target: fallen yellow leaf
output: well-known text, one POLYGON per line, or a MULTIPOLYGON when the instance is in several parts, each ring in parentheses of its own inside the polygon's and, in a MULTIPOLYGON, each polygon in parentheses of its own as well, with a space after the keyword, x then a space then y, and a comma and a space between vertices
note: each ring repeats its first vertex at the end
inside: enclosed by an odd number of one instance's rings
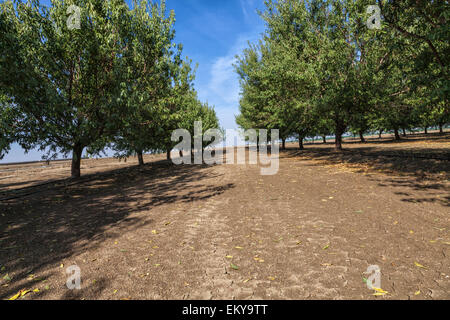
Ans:
POLYGON ((387 294, 388 294, 388 292, 383 290, 384 289, 373 287, 373 290, 377 291, 372 295, 375 296, 383 296, 387 294))
POLYGON ((15 300, 21 296, 21 290, 20 292, 8 299, 11 300, 15 300))
POLYGON ((378 293, 374 293, 373 296, 383 296, 387 294, 385 293, 380 293, 376 292, 378 293))
POLYGON ((426 269, 428 268, 423 265, 417 262, 413 263, 416 265, 414 266, 421 268, 426 269))
POLYGON ((384 289, 373 287, 373 289, 379 293, 387 294, 389 292, 382 290, 384 289))
POLYGON ((28 293, 32 291, 30 290, 23 289, 21 290, 15 295, 8 300, 15 300, 26 295, 28 293))

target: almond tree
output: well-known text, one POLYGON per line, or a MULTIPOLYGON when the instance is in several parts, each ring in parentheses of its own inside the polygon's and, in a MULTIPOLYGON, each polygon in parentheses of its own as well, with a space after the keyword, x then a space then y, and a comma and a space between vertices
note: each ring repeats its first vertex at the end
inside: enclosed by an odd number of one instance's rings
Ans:
POLYGON ((113 140, 112 146, 117 152, 116 156, 123 157, 137 154, 140 166, 144 164, 143 153, 158 149, 158 137, 166 119, 165 115, 174 111, 168 109, 166 103, 173 94, 182 94, 174 89, 179 81, 175 78, 181 74, 179 70, 183 68, 183 63, 180 58, 181 54, 181 46, 176 46, 173 42, 175 35, 173 27, 175 19, 174 11, 167 16, 164 0, 160 5, 145 0, 140 1, 134 1, 133 8, 130 12, 131 23, 129 29, 131 39, 124 52, 126 79, 127 89, 124 93, 124 98, 126 102, 128 113, 113 140))
POLYGON ((13 110, 11 106, 10 102, 6 96, 0 94, 0 161, 10 149, 10 145, 14 140, 14 132, 12 124, 13 114, 12 115, 13 110))
POLYGON ((36 147, 48 151, 47 157, 55 157, 57 153, 67 154, 72 152, 72 177, 76 178, 80 176, 80 164, 84 148, 100 149, 117 130, 126 112, 126 105, 123 98, 126 88, 123 56, 131 38, 127 32, 130 19, 129 8, 124 0, 74 0, 70 1, 53 0, 50 8, 44 7, 36 0, 24 2, 17 0, 0 3, 0 52, 2 52, 0 63, 0 87, 11 99, 17 115, 14 121, 17 132, 17 140, 26 151, 36 147), (79 29, 67 24, 68 18, 74 18, 66 13, 70 5, 77 5, 80 9, 79 29))

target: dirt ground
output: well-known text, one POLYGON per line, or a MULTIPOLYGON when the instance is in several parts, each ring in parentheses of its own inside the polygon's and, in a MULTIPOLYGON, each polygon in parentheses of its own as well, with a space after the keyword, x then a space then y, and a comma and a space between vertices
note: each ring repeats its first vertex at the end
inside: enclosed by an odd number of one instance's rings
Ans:
POLYGON ((370 139, 365 145, 348 139, 344 152, 334 153, 333 145, 308 144, 305 151, 299 151, 293 143, 281 155, 279 173, 273 176, 261 176, 258 165, 175 166, 158 156, 146 156, 147 165, 139 169, 136 159, 120 162, 114 159, 86 160, 82 163, 83 178, 78 181, 64 180, 70 173, 70 162, 59 162, 0 166, 0 299, 9 299, 21 290, 31 290, 20 299, 325 299, 450 299, 450 134, 421 136, 414 135, 395 143, 390 138, 370 139), (381 287, 387 293, 375 296, 365 283, 367 267, 377 264, 381 270, 381 287), (81 269, 81 290, 68 290, 66 268, 75 264, 81 269))

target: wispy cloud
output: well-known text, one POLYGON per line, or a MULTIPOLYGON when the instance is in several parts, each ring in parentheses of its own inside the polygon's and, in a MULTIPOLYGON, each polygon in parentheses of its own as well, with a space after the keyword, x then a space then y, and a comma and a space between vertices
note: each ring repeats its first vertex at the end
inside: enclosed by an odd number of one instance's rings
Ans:
POLYGON ((199 96, 202 100, 207 101, 216 107, 216 111, 221 119, 221 124, 227 128, 236 128, 234 116, 238 114, 239 101, 240 97, 240 92, 239 79, 234 67, 236 60, 236 55, 240 55, 244 49, 248 46, 248 41, 253 42, 259 38, 259 32, 253 32, 251 33, 238 35, 237 39, 226 55, 217 57, 213 60, 210 69, 209 80, 206 86, 198 87, 199 96))
POLYGON ((241 6, 242 12, 246 20, 248 20, 250 17, 249 11, 254 10, 255 6, 255 0, 240 0, 240 4, 241 6))
POLYGON ((246 8, 246 4, 244 0, 240 0, 240 4, 241 4, 242 11, 246 19, 248 18, 248 13, 246 8))
POLYGON ((213 64, 211 70, 211 80, 209 84, 209 89, 211 93, 218 97, 227 104, 237 104, 239 99, 239 85, 237 76, 234 70, 233 64, 235 63, 235 55, 239 52, 233 52, 228 55, 217 58, 213 64))
POLYGON ((244 49, 248 46, 247 41, 255 41, 257 38, 257 34, 245 34, 239 35, 235 43, 226 55, 218 57, 213 61, 210 71, 210 81, 208 85, 209 95, 213 95, 221 100, 222 104, 228 105, 237 104, 239 101, 239 84, 238 77, 235 71, 234 65, 236 61, 236 55, 240 55, 244 49))

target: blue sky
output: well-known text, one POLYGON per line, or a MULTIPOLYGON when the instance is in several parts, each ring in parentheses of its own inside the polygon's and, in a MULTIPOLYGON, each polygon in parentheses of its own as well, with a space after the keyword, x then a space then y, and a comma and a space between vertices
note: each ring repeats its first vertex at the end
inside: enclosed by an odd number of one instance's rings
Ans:
MULTIPOLYGON (((183 53, 199 65, 198 66, 195 83, 195 87, 201 100, 207 101, 214 106, 223 128, 228 129, 236 129, 235 117, 238 113, 239 97, 239 84, 237 76, 232 66, 236 54, 240 54, 247 45, 247 41, 256 42, 265 28, 263 22, 256 12, 257 9, 264 10, 263 0, 166 0, 167 10, 175 9, 176 19, 176 43, 182 43, 184 48, 183 53)), ((33 150, 26 154, 16 143, 0 163, 41 160, 41 153, 33 150)), ((50 4, 49 0, 43 0, 42 4, 50 4)))

